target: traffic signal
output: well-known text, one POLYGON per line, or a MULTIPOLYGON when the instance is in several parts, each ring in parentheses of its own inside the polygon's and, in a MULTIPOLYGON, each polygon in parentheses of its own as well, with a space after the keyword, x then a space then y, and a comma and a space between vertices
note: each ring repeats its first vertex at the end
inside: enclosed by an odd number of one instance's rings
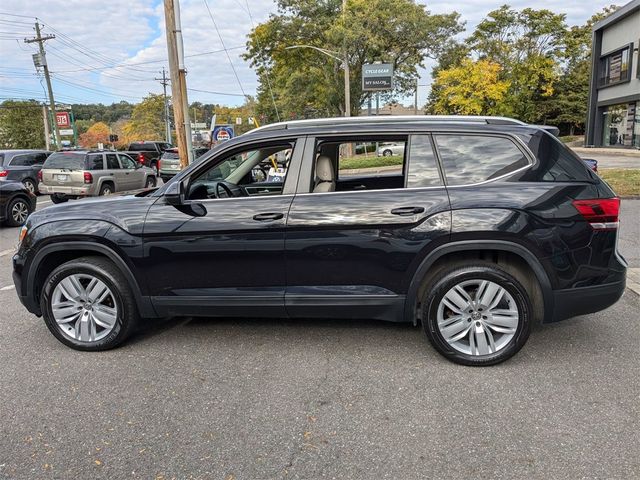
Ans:
POLYGON ((113 143, 118 141, 118 135, 114 134, 110 134, 109 137, 109 142, 112 143, 113 143))

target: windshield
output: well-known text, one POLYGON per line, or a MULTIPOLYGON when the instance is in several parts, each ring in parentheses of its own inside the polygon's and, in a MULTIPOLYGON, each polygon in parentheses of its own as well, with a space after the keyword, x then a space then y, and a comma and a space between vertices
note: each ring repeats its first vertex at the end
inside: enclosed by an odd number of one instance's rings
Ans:
POLYGON ((144 143, 134 143, 129 145, 129 151, 143 151, 156 150, 154 144, 144 143))
POLYGON ((54 153, 50 155, 43 165, 43 169, 76 169, 80 170, 83 169, 86 153, 68 152, 61 153, 54 153))

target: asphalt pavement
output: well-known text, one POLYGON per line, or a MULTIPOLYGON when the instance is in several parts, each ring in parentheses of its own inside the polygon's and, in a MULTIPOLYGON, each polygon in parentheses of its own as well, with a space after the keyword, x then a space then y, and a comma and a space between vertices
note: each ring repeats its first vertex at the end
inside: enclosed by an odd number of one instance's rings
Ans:
MULTIPOLYGON (((10 255, 18 230, 5 228, 0 229, 0 478, 265 479, 372 479, 457 478, 526 479, 582 478, 631 479, 640 478, 640 297, 629 291, 610 310, 537 328, 524 349, 507 363, 482 369, 458 366, 444 360, 429 346, 419 328, 373 321, 327 320, 305 321, 250 319, 174 319, 148 324, 126 345, 110 352, 82 353, 66 348, 51 336, 41 320, 24 311, 11 288, 10 255)), ((640 201, 623 201, 620 249, 627 258, 639 266, 640 201)))

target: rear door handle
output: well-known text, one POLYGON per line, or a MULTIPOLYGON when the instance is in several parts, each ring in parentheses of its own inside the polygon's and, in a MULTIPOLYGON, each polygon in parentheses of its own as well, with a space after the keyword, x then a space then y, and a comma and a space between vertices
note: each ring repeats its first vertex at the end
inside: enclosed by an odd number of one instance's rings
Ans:
POLYGON ((282 213, 260 213, 262 214, 257 214, 253 216, 253 219, 257 221, 270 221, 282 219, 285 215, 282 213))
POLYGON ((408 216, 416 214, 422 213, 425 211, 424 207, 400 207, 402 208, 398 208, 391 210, 391 214, 402 216, 408 216))

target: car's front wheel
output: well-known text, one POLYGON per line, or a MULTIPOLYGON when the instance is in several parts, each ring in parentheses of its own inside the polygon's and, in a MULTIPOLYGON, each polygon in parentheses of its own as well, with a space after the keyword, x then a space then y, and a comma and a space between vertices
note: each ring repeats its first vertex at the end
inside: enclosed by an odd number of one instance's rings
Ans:
POLYGON ((6 222, 8 226, 13 227, 21 226, 25 223, 28 216, 30 212, 30 205, 25 199, 21 198, 16 198, 10 202, 7 207, 7 218, 6 222))
POLYGON ((522 283, 513 276, 496 265, 479 263, 475 265, 453 267, 445 270, 432 282, 427 286, 422 304, 422 326, 429 340, 439 353, 456 363, 474 366, 484 366, 493 365, 506 360, 517 353, 523 346, 529 337, 533 313, 532 303, 522 283))
POLYGON ((393 152, 391 150, 387 149, 383 151, 383 156, 385 157, 389 157, 393 155, 393 152))
POLYGON ((152 188, 156 186, 156 178, 154 177, 149 177, 146 179, 145 188, 152 188))
POLYGON ((138 315, 134 297, 129 288, 128 283, 121 273, 109 260, 98 257, 84 257, 64 263, 55 269, 45 281, 41 298, 41 308, 45 322, 50 331, 59 341, 72 348, 80 350, 97 351, 113 348, 121 344, 133 331, 138 319, 138 315))

